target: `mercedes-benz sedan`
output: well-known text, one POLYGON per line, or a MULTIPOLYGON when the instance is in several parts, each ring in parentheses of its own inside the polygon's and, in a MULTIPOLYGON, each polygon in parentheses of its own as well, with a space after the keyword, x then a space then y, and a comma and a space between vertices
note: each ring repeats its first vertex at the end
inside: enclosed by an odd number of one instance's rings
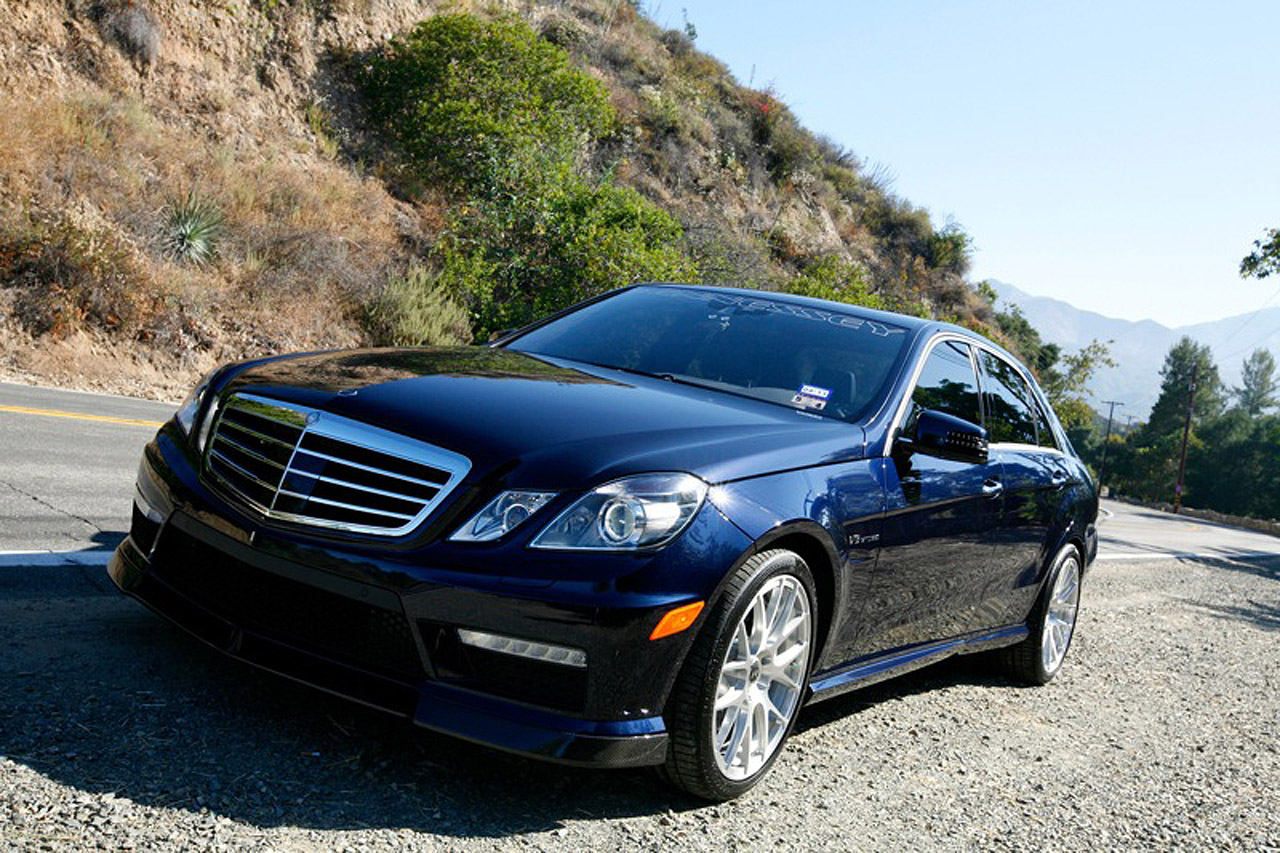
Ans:
POLYGON ((776 760, 803 706, 955 654, 983 651, 1016 680, 1045 684, 1060 670, 1075 625, 1081 577, 1096 552, 1097 491, 1033 378, 1009 353, 978 335, 955 326, 794 296, 675 285, 641 285, 585 302, 485 347, 383 349, 286 356, 228 365, 207 376, 145 451, 137 482, 132 530, 109 566, 116 585, 214 647, 258 666, 401 715, 427 728, 539 758, 608 767, 655 765, 680 788, 713 800, 736 796, 758 782, 776 760))

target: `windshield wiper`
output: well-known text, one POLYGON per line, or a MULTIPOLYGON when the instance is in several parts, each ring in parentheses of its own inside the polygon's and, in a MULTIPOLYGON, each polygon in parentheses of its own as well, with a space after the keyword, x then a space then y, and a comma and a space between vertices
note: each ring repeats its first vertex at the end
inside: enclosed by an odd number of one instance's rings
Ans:
POLYGON ((637 368, 591 362, 582 362, 603 369, 614 370, 630 374, 659 379, 674 383, 711 390, 724 390, 673 373, 644 371, 637 368))

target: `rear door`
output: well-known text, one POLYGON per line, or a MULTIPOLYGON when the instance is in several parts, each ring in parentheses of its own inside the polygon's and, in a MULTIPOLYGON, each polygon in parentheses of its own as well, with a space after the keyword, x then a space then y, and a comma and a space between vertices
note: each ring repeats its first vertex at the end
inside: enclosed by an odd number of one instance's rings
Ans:
POLYGON ((990 351, 979 349, 990 454, 1002 465, 1004 498, 993 558, 980 605, 989 627, 1023 622, 1033 603, 1041 570, 1048 556, 1045 552, 1053 523, 1061 506, 1068 475, 1066 460, 1037 398, 1021 371, 1006 359, 990 351))
MULTIPOLYGON (((1000 521, 1000 465, 994 461, 978 464, 946 460, 920 453, 894 454, 886 471, 886 513, 874 586, 863 614, 867 629, 860 650, 863 654, 952 637, 972 629, 974 607, 984 593, 992 552, 991 539, 1000 521)), ((935 342, 923 361, 901 429, 908 436, 920 412, 931 408, 980 425, 982 408, 972 347, 962 340, 946 339, 935 342)))

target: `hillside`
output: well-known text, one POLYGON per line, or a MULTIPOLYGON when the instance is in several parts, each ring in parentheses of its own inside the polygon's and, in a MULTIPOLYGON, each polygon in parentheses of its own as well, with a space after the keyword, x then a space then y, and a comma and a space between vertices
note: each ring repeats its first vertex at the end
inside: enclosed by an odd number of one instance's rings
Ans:
MULTIPOLYGON (((952 319, 989 332, 990 306, 966 283, 969 237, 954 229, 935 230, 926 213, 887 191, 842 145, 809 134, 771 92, 746 89, 681 31, 664 31, 621 0, 477 3, 418 0, 259 0, 213 4, 167 0, 0 0, 0 288, 0 373, 54 383, 172 396, 217 362, 271 352, 353 345, 450 342, 637 278, 677 278, 718 285, 784 289, 952 319), (498 208, 492 186, 479 190, 469 141, 425 164, 393 109, 373 110, 406 92, 371 89, 370 79, 419 33, 414 24, 444 15, 564 68, 576 89, 603 93, 599 126, 555 128, 572 144, 571 165, 521 185, 534 203, 498 208)), ((486 123, 501 128, 521 109, 494 101, 486 123)))
POLYGON ((1242 363, 1255 348, 1268 348, 1280 359, 1280 307, 1265 309, 1253 315, 1240 315, 1210 322, 1170 328, 1150 320, 1132 322, 1078 309, 1064 301, 1030 295, 1010 284, 992 281, 992 285, 999 296, 998 309, 1010 304, 1018 306, 1046 342, 1059 345, 1068 350, 1079 349, 1093 340, 1112 341, 1110 349, 1117 366, 1099 370, 1089 386, 1095 405, 1101 400, 1119 400, 1126 404, 1116 411, 1122 419, 1132 416, 1140 421, 1147 417, 1160 392, 1160 371, 1169 349, 1184 335, 1211 348, 1223 382, 1229 387, 1240 384, 1242 363))

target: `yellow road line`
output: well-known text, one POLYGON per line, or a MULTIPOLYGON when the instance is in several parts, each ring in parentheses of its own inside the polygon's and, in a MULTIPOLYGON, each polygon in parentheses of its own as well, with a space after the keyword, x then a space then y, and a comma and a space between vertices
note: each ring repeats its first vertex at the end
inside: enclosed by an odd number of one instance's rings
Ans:
POLYGON ((152 427, 162 427, 163 422, 78 413, 16 406, 0 406, 0 412, 56 417, 130 425, 152 427))

